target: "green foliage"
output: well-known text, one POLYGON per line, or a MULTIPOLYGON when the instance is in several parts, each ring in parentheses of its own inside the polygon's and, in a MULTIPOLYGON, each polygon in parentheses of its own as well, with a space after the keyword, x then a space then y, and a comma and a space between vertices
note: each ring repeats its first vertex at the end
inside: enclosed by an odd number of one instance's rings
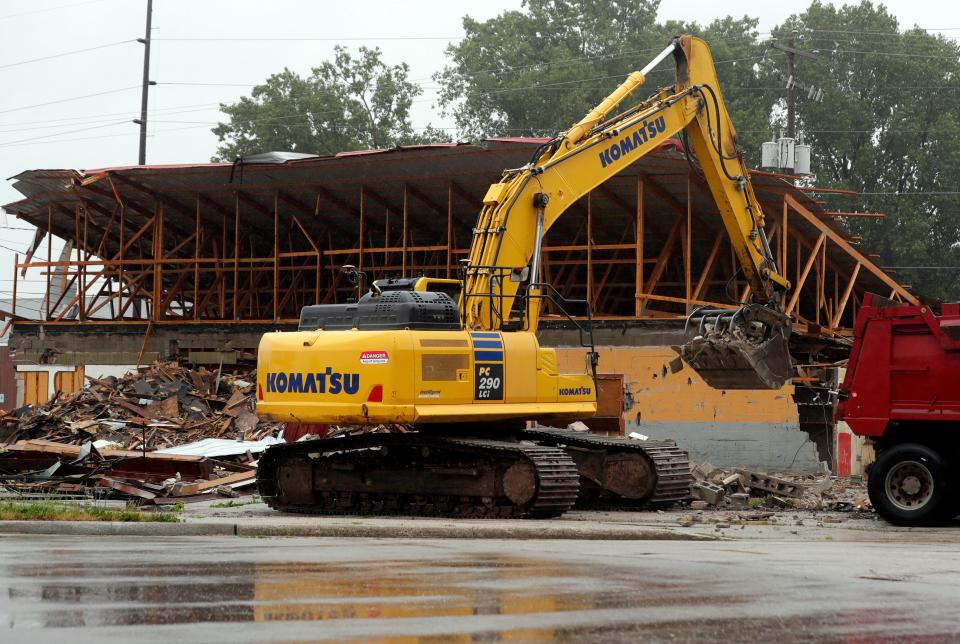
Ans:
POLYGON ((461 135, 476 139, 486 136, 551 134, 567 126, 603 97, 633 65, 635 55, 646 54, 658 45, 662 48, 664 39, 650 30, 655 26, 656 3, 645 0, 631 3, 529 0, 524 11, 509 11, 483 23, 466 17, 462 20, 466 38, 447 48, 452 63, 435 77, 442 85, 440 105, 451 109, 461 135))
POLYGON ((242 97, 234 104, 220 106, 230 121, 217 125, 213 130, 220 142, 215 160, 232 160, 239 156, 268 151, 290 151, 313 154, 331 154, 352 149, 372 149, 442 140, 445 135, 429 127, 419 133, 413 129, 409 115, 412 100, 422 93, 422 88, 408 80, 409 67, 405 64, 390 66, 383 62, 380 50, 361 47, 355 57, 347 49, 337 46, 334 59, 313 69, 309 76, 303 77, 288 69, 269 77, 264 84, 256 86, 249 97, 242 97))
POLYGON ((210 504, 209 508, 223 508, 240 507, 244 506, 259 503, 255 500, 245 500, 247 501, 239 500, 232 499, 225 502, 219 502, 210 504))
MULTIPOLYGON (((750 149, 768 133, 768 99, 761 90, 762 84, 755 67, 764 52, 758 38, 755 19, 726 17, 704 27, 694 23, 656 23, 659 0, 629 2, 581 0, 527 0, 523 11, 509 11, 482 23, 465 16, 463 24, 467 37, 447 49, 451 63, 434 78, 441 84, 440 105, 454 116, 461 137, 475 139, 491 136, 549 136, 570 126, 614 89, 630 72, 641 68, 667 45, 672 34, 689 33, 705 38, 712 46, 718 65, 718 72, 734 122, 762 124, 760 131, 741 138, 744 149, 750 149)), ((672 67, 666 63, 649 75, 648 86, 652 89, 672 82, 672 67)))
POLYGON ((168 513, 148 513, 135 510, 124 510, 120 511, 108 510, 94 506, 69 504, 52 501, 21 502, 11 501, 0 501, 0 520, 61 521, 109 521, 132 522, 180 522, 177 517, 168 513))
MULTIPOLYGON (((827 196, 829 209, 886 213, 886 220, 850 220, 850 232, 864 236, 864 248, 881 254, 883 266, 960 266, 960 202, 956 193, 960 185, 960 55, 956 42, 920 29, 903 30, 885 7, 866 2, 838 7, 816 1, 775 29, 771 37, 784 42, 795 36, 800 49, 818 52, 818 60, 798 59, 797 78, 825 90, 823 102, 815 102, 798 90, 798 130, 812 146, 817 186, 850 188, 866 194, 858 197, 827 196), (869 193, 925 193, 904 197, 869 193)), ((440 105, 453 116, 462 137, 551 135, 570 126, 614 88, 631 71, 640 68, 676 34, 689 33, 703 37, 712 48, 721 87, 748 163, 758 166, 760 144, 785 126, 785 53, 768 47, 768 38, 760 38, 755 18, 726 16, 705 26, 681 22, 656 23, 658 0, 526 0, 521 11, 509 11, 484 22, 464 17, 465 39, 448 47, 449 64, 434 78, 441 84, 440 105)), ((923 295, 960 300, 960 272, 900 269, 896 276, 923 295)), ((667 62, 650 75, 648 87, 670 84, 673 71, 667 62)))
MULTIPOLYGON (((960 266, 960 205, 957 194, 931 194, 957 191, 960 186, 960 51, 956 42, 917 28, 901 30, 896 19, 884 7, 867 2, 839 7, 813 2, 806 11, 787 20, 773 35, 785 40, 795 35, 801 49, 818 51, 818 60, 802 59, 798 64, 798 76, 823 88, 826 95, 820 104, 801 96, 798 102, 798 129, 812 145, 816 185, 847 188, 866 193, 860 197, 826 196, 830 210, 886 213, 884 220, 852 220, 848 225, 852 233, 863 235, 865 248, 880 253, 883 266, 960 266), (870 193, 921 193, 907 196, 870 193)), ((919 269, 901 269, 896 277, 922 295, 960 300, 959 273, 919 269)))

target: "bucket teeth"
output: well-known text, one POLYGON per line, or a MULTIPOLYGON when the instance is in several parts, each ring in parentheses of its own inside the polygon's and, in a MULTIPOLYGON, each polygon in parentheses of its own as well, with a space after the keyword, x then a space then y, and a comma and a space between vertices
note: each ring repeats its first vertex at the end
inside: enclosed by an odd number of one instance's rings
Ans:
POLYGON ((778 389, 792 378, 793 370, 789 349, 790 319, 777 309, 757 304, 748 304, 736 310, 722 310, 700 309, 691 314, 687 321, 685 333, 687 339, 683 345, 673 347, 687 365, 693 368, 709 386, 719 389, 778 389))

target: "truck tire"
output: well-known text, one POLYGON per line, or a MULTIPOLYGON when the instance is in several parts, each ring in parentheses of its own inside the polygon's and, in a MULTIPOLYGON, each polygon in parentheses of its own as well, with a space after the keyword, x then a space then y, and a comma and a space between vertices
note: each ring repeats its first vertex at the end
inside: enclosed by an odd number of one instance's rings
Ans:
POLYGON ((927 525, 947 520, 957 506, 951 499, 955 494, 953 482, 944 459, 938 452, 924 445, 915 443, 904 443, 883 450, 871 468, 868 481, 868 491, 871 502, 879 515, 890 523, 897 525, 927 525))

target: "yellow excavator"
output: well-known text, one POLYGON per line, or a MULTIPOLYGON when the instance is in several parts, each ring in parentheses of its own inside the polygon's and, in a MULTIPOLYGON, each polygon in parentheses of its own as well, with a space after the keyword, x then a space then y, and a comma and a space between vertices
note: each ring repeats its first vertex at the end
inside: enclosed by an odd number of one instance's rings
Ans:
POLYGON ((697 310, 687 319, 688 342, 677 351, 710 385, 725 388, 778 388, 790 377, 789 318, 782 313, 781 300, 790 284, 778 271, 764 233, 764 220, 719 89, 709 46, 697 37, 683 36, 675 38, 647 67, 635 73, 573 127, 539 146, 528 165, 507 171, 486 193, 460 280, 396 278, 365 284, 365 275, 344 267, 362 295, 355 303, 307 306, 302 310, 299 331, 264 334, 258 350, 257 414, 268 420, 339 425, 402 427, 405 431, 369 432, 271 447, 259 461, 258 484, 263 500, 278 510, 332 514, 407 514, 477 517, 556 517, 575 505, 613 507, 672 502, 687 496, 690 481, 688 456, 672 442, 603 437, 560 427, 595 415, 597 354, 593 351, 588 304, 566 300, 550 285, 540 281, 541 241, 554 222, 578 199, 674 135, 681 135, 689 156, 707 182, 751 292, 751 301, 736 309, 697 310), (585 315, 567 315, 580 330, 585 360, 581 373, 560 373, 555 349, 540 347, 536 334, 542 306, 549 301, 561 314, 586 305, 585 315), (654 67, 672 54, 676 63, 676 81, 638 104, 614 112, 654 67))

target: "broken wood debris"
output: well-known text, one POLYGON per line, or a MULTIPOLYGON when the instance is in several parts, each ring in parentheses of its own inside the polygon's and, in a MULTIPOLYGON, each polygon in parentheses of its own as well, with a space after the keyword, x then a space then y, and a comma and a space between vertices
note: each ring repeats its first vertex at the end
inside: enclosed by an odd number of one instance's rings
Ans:
POLYGON ((73 394, 59 395, 46 404, 14 410, 15 428, 3 442, 12 443, 24 439, 41 439, 61 443, 79 445, 91 440, 110 440, 129 450, 149 450, 175 446, 207 438, 225 438, 254 441, 277 434, 282 424, 261 421, 254 414, 255 372, 221 375, 217 386, 217 371, 195 370, 170 362, 155 364, 143 371, 129 373, 120 378, 88 379, 88 387, 73 394))
POLYGON ((255 372, 225 374, 201 369, 193 370, 172 362, 160 363, 122 377, 88 378, 88 387, 76 393, 57 396, 46 404, 21 408, 0 417, 0 487, 13 494, 47 494, 87 492, 97 496, 129 499, 142 503, 185 501, 254 491, 255 462, 264 449, 277 440, 283 424, 261 421, 254 413, 255 372), (219 444, 215 460, 202 453, 211 438, 219 444), (236 448, 224 448, 225 443, 236 443, 236 448))

